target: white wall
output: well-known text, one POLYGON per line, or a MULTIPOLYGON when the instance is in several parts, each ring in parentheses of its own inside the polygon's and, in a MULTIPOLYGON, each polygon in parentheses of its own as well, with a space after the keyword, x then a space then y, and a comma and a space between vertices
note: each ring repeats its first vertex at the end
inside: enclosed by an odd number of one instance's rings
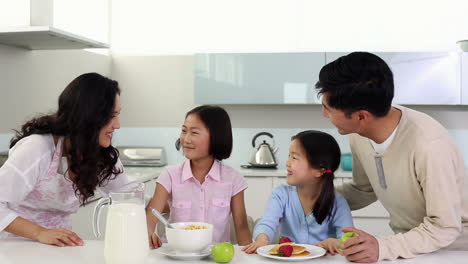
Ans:
POLYGON ((438 1, 434 0, 416 0, 412 1, 396 0, 389 1, 361 0, 350 1, 344 0, 313 1, 307 0, 253 0, 226 1, 210 0, 189 1, 177 0, 168 1, 164 0, 112 0, 112 26, 111 41, 114 53, 129 55, 190 54, 195 52, 312 51, 351 51, 358 50, 381 51, 443 51, 456 49, 456 40, 468 39, 468 21, 466 13, 468 2, 455 0, 438 1))
POLYGON ((122 111, 121 116, 122 126, 129 127, 169 127, 178 126, 184 119, 185 113, 193 107, 193 56, 161 56, 157 57, 151 56, 114 56, 112 62, 112 77, 118 81, 122 91, 122 111))
POLYGON ((50 111, 56 110, 58 97, 61 92, 69 82, 79 75, 88 72, 97 72, 110 77, 110 57, 82 50, 36 51, 32 51, 1 45, 0 46, 0 133, 10 133, 13 129, 17 129, 26 120, 40 113, 46 113, 50 111))

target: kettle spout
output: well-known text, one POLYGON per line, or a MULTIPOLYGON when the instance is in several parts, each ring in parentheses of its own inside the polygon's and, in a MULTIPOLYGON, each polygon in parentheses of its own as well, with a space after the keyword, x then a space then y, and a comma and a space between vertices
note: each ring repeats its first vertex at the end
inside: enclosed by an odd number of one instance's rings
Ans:
POLYGON ((277 147, 273 149, 273 153, 276 154, 277 150, 278 152, 279 147, 277 147))

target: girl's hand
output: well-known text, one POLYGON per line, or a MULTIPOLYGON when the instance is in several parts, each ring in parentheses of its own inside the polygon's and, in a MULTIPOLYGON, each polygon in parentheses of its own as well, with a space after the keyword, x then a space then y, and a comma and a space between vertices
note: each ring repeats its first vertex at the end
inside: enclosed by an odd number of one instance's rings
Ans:
POLYGON ((241 250, 248 254, 253 254, 257 252, 255 251, 259 248, 270 244, 269 240, 264 238, 263 236, 267 237, 265 236, 267 235, 262 234, 260 235, 259 235, 256 241, 252 243, 249 244, 243 248, 241 250))
POLYGON ((69 246, 81 246, 84 244, 82 239, 75 233, 69 230, 65 229, 43 229, 37 233, 36 240, 44 244, 55 245, 60 247, 69 246))
POLYGON ((338 239, 334 238, 330 238, 314 245, 324 248, 330 254, 334 256, 336 254, 340 254, 340 250, 339 252, 340 247, 340 243, 338 239))
POLYGON ((162 246, 162 242, 158 236, 154 233, 150 233, 152 234, 149 234, 149 243, 150 249, 156 249, 162 246))

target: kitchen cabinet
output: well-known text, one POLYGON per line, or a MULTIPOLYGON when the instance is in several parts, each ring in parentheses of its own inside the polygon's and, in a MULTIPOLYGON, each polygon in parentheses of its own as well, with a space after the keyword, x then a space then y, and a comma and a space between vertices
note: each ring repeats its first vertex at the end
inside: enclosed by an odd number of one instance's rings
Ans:
MULTIPOLYGON (((462 56, 458 53, 454 52, 375 52, 375 54, 382 58, 391 68, 394 77, 395 93, 393 103, 398 104, 435 105, 457 105, 461 104, 463 99, 461 98, 462 74, 460 73, 462 56)), ((336 52, 326 53, 326 62, 329 63, 348 53, 336 52)))
POLYGON ((461 59, 462 63, 461 68, 461 81, 462 85, 461 96, 462 96, 461 100, 461 104, 464 105, 468 105, 468 52, 465 52, 461 53, 461 59))
MULTIPOLYGON (((99 200, 94 200, 82 206, 78 209, 77 213, 72 215, 72 231, 76 233, 80 237, 83 239, 90 239, 92 240, 97 239, 94 234, 93 229, 93 215, 94 209, 98 201, 99 200)), ((108 208, 104 206, 101 211, 101 218, 99 224, 100 230, 102 235, 99 239, 101 240, 104 239, 107 212, 108 208)))
MULTIPOLYGON (((274 177, 273 180, 273 188, 277 187, 278 186, 283 184, 287 184, 287 177, 283 176, 285 177, 274 177)), ((343 178, 336 178, 334 181, 334 185, 342 184, 342 182, 343 178)))
POLYGON ((271 177, 257 176, 259 177, 252 177, 248 176, 250 177, 245 177, 248 187, 244 194, 245 205, 246 207, 247 215, 252 217, 254 221, 257 219, 261 218, 266 208, 267 202, 271 194, 273 187, 273 178, 271 177))
POLYGON ((306 53, 241 53, 219 54, 195 54, 195 103, 200 104, 321 104, 314 87, 318 79, 318 73, 325 63, 325 52, 310 52, 306 53))
MULTIPOLYGON (((343 52, 305 52, 301 53, 242 53, 220 54, 195 54, 195 102, 200 104, 321 104, 314 87, 319 73, 323 65, 349 53, 343 52)), ((395 88, 394 103, 399 104, 434 105, 451 105, 468 104, 466 73, 468 66, 462 67, 462 60, 467 55, 454 52, 374 52, 388 63, 393 72, 395 88)))

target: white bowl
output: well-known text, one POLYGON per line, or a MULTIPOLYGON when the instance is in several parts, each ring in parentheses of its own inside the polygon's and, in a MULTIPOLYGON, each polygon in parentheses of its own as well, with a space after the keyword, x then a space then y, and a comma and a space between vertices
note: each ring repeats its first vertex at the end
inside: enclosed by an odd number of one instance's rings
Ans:
POLYGON ((200 252, 204 249, 208 247, 212 242, 213 232, 213 225, 211 224, 200 222, 181 222, 177 223, 170 223, 174 228, 166 228, 166 236, 168 244, 170 248, 177 252, 184 253, 193 253, 200 252), (206 229, 184 230, 183 228, 190 225, 199 225, 206 226, 206 229))

